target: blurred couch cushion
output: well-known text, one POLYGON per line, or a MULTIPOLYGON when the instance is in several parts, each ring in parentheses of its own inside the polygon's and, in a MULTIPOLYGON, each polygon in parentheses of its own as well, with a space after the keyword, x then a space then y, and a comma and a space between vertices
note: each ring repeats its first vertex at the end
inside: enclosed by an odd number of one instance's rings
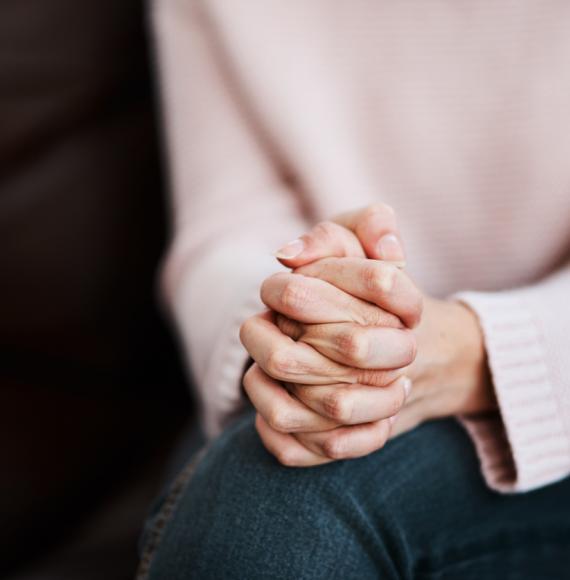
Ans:
POLYGON ((136 0, 54 0, 50 2, 7 0, 0 5, 0 401, 0 453, 4 460, 0 482, 0 563, 3 568, 23 557, 29 560, 50 543, 62 538, 150 453, 168 450, 168 440, 189 411, 181 369, 168 333, 156 306, 154 277, 165 239, 163 188, 145 26, 144 4, 136 0))
POLYGON ((154 308, 154 273, 164 238, 162 186, 146 46, 142 3, 136 0, 50 1, 8 0, 0 5, 0 191, 0 321, 0 344, 3 354, 2 369, 16 365, 18 373, 29 370, 47 372, 59 362, 90 366, 103 372, 136 372, 142 378, 157 361, 148 355, 165 339, 154 308), (27 368, 37 353, 37 368, 27 368))

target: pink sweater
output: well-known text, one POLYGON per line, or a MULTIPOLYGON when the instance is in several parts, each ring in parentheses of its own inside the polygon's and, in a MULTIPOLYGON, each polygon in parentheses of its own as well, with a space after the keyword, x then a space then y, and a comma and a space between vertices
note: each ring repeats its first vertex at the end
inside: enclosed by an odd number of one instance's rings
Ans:
POLYGON ((461 419, 475 442, 488 485, 500 491, 522 491, 546 485, 570 474, 570 38, 570 3, 565 0, 500 0, 439 2, 368 0, 155 0, 154 13, 172 180, 173 239, 163 272, 163 287, 201 398, 207 430, 213 436, 240 399, 239 383, 247 356, 237 339, 240 322, 262 308, 258 295, 261 280, 280 268, 270 252, 307 230, 315 221, 383 199, 396 209, 407 248, 410 273, 427 293, 437 297, 455 296, 469 304, 480 317, 501 412, 497 416, 461 419))

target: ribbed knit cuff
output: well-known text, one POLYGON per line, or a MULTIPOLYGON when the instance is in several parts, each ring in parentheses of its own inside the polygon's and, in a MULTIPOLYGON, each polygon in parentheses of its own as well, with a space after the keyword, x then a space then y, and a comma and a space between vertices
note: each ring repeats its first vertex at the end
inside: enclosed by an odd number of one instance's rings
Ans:
POLYGON ((203 380, 203 425, 207 438, 216 437, 222 430, 226 419, 232 415, 240 407, 242 394, 241 383, 245 368, 249 355, 241 343, 239 336, 241 326, 246 319, 262 311, 264 307, 259 297, 259 289, 257 285, 243 304, 240 310, 234 314, 223 331, 221 339, 216 346, 211 359, 216 362, 211 366, 203 380))
POLYGON ((533 316, 532 310, 521 297, 509 292, 494 293, 465 292, 454 295, 452 299, 465 303, 478 315, 484 335, 489 364, 500 412, 488 416, 460 417, 461 422, 473 439, 480 459, 484 476, 490 487, 501 492, 521 492, 537 488, 560 479, 568 473, 568 452, 564 426, 553 397, 550 377, 544 354, 545 350, 539 323, 533 316))

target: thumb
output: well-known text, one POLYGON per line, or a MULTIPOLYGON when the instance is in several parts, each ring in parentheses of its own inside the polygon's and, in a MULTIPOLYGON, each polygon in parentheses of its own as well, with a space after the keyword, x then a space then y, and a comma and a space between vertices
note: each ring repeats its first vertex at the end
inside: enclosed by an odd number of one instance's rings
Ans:
POLYGON ((323 258, 338 257, 365 257, 392 262, 401 268, 405 266, 405 254, 398 227, 394 210, 388 205, 379 203, 351 212, 343 213, 332 220, 319 223, 308 233, 282 247, 274 255, 286 266, 294 269, 323 258))
POLYGON ((356 211, 345 213, 333 218, 333 222, 342 226, 355 234, 362 246, 367 257, 392 262, 401 267, 405 266, 405 253, 397 224, 396 215, 393 209, 386 204, 378 203, 356 211))
POLYGON ((362 246, 355 233, 338 224, 331 221, 325 221, 316 225, 306 234, 282 247, 273 255, 286 266, 294 269, 306 265, 322 258, 339 257, 366 257, 362 246))

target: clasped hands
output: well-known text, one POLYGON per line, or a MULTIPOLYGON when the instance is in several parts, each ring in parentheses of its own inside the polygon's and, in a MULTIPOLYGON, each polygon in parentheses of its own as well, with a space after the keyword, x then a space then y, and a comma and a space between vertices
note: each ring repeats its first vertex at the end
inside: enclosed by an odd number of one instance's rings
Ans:
POLYGON ((309 466, 366 455, 381 448, 390 437, 411 429, 426 420, 462 413, 475 413, 494 409, 495 401, 487 369, 483 338, 475 315, 463 304, 426 298, 403 269, 405 258, 393 209, 383 204, 378 204, 317 225, 306 235, 282 248, 276 255, 292 271, 271 276, 262 283, 261 297, 268 310, 249 319, 242 325, 240 335, 243 344, 255 362, 244 375, 244 388, 256 410, 256 428, 264 445, 282 464, 290 466, 309 466))

